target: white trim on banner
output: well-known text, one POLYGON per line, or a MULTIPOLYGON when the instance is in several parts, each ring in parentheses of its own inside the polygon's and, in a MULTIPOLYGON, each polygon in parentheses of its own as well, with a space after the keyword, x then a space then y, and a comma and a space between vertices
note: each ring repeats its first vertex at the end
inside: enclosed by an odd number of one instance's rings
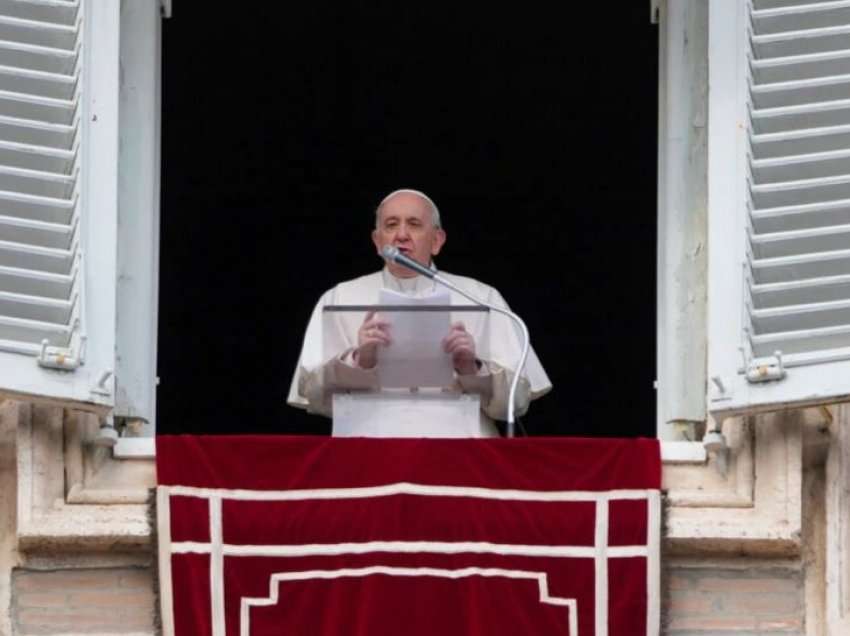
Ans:
POLYGON ((211 605, 212 636, 226 636, 224 611, 224 557, 222 547, 222 536, 223 532, 222 521, 222 502, 220 497, 214 496, 209 499, 210 535, 210 583, 211 605))
POLYGON ((170 493, 175 496, 190 496, 204 498, 215 496, 223 499, 249 501, 286 501, 372 498, 397 495, 434 496, 439 497, 464 497, 514 501, 569 502, 609 500, 632 500, 647 499, 649 493, 657 491, 649 489, 638 489, 599 491, 543 491, 451 486, 440 486, 400 482, 381 486, 367 487, 288 490, 256 490, 204 488, 181 486, 169 486, 170 493))
POLYGON ((165 636, 174 636, 173 594, 172 587, 171 562, 172 548, 171 537, 170 494, 168 489, 164 487, 159 487, 156 492, 158 548, 159 589, 162 630, 165 636))
POLYGON ((657 636, 660 632, 660 532, 661 512, 660 491, 650 491, 647 501, 647 577, 647 636, 657 636))
MULTIPOLYGON (((347 554, 365 554, 379 552, 457 554, 463 553, 482 554, 495 554, 505 556, 522 556, 568 558, 599 558, 599 549, 595 546, 500 544, 488 542, 440 542, 418 541, 372 541, 319 544, 284 545, 279 544, 257 545, 244 545, 222 544, 221 549, 225 557, 284 557, 333 556, 347 554)), ((607 547, 606 554, 610 558, 648 557, 647 546, 633 545, 607 547)), ((172 543, 172 554, 210 554, 213 547, 209 543, 187 541, 172 543)))
POLYGON ((609 536, 609 503, 607 499, 601 498, 597 500, 595 516, 595 555, 594 559, 595 579, 595 636, 608 636, 608 558, 607 551, 609 536))
POLYGON ((578 636, 577 611, 577 603, 576 599, 549 596, 547 576, 545 572, 535 572, 494 568, 483 568, 471 567, 453 570, 424 567, 414 568, 393 567, 376 565, 362 568, 346 568, 335 570, 319 570, 277 573, 271 576, 269 598, 242 598, 240 608, 240 636, 250 636, 250 608, 260 606, 273 606, 278 603, 279 583, 285 581, 300 581, 318 579, 334 579, 346 577, 362 577, 374 575, 421 577, 427 576, 457 579, 474 576, 534 580, 538 583, 539 599, 541 603, 568 607, 568 620, 569 636, 578 636))

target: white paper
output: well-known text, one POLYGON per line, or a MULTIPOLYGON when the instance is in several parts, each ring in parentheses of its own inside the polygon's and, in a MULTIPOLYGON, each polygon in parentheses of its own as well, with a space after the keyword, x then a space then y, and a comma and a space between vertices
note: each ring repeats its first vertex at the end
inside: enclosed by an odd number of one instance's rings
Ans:
MULTIPOLYGON (((392 312, 378 312, 381 317, 390 323, 389 332, 391 344, 385 347, 379 347, 377 371, 380 386, 387 388, 421 387, 450 387, 454 378, 451 356, 442 349, 442 340, 448 335, 450 326, 450 311, 396 311, 392 312)), ((381 305, 427 306, 440 305, 450 306, 450 296, 448 290, 435 291, 432 295, 420 298, 415 298, 387 289, 380 289, 379 301, 381 305)))

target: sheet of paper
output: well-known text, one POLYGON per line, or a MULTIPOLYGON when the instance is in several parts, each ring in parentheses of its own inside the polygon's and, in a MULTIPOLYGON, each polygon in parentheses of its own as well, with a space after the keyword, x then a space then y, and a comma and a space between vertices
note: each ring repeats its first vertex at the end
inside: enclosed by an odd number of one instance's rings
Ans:
MULTIPOLYGON (((453 371, 451 357, 442 350, 442 341, 449 332, 451 314, 447 311, 397 311, 378 313, 390 323, 390 336, 392 341, 390 345, 379 349, 377 370, 380 386, 387 388, 418 387, 449 387, 453 382, 453 371)), ((440 290, 429 296, 421 298, 413 298, 392 290, 382 289, 379 296, 379 304, 419 307, 451 304, 448 290, 440 290)))

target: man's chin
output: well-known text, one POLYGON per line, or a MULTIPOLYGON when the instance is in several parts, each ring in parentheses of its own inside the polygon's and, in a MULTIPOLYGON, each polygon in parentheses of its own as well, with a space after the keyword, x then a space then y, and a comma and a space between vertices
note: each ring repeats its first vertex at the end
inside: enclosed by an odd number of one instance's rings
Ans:
POLYGON ((417 273, 403 266, 388 263, 387 266, 388 269, 391 274, 398 278, 410 278, 414 277, 418 275, 417 273))

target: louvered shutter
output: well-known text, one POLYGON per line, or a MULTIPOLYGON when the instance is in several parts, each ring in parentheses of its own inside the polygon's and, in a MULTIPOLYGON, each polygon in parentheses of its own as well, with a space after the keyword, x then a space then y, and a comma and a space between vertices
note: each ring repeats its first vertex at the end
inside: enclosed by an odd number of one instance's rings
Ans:
POLYGON ((709 405, 716 411, 824 402, 850 395, 850 2, 790 0, 711 0, 709 22, 709 405))
POLYGON ((117 202, 119 2, 108 0, 0 0, 0 390, 7 394, 32 396, 109 407, 114 402, 117 202))

